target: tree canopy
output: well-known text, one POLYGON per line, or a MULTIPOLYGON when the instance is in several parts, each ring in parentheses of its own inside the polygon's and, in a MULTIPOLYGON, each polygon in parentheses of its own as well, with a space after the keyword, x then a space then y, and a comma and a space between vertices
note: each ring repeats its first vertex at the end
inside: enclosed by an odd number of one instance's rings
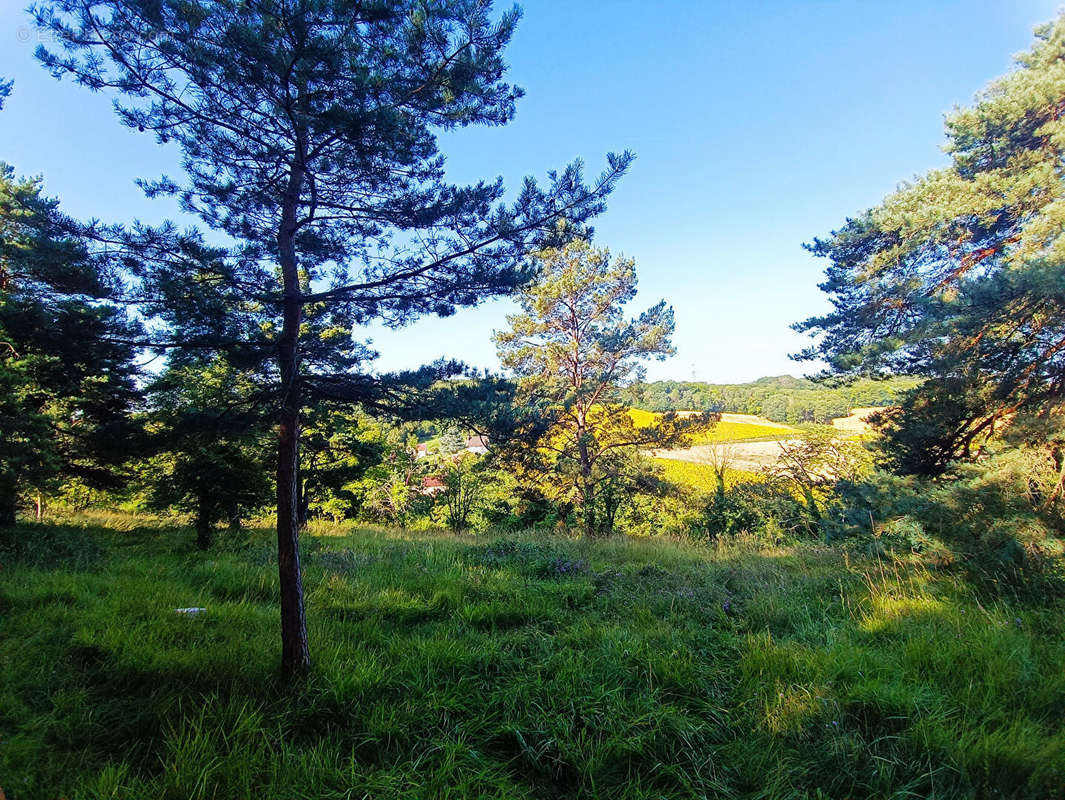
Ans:
POLYGON ((829 260, 822 289, 832 297, 833 311, 798 324, 796 328, 821 337, 801 358, 823 358, 839 376, 910 374, 929 379, 903 402, 903 413, 884 421, 900 447, 899 465, 910 472, 938 472, 953 458, 969 453, 974 443, 1015 412, 1059 402, 1065 390, 1065 184, 1061 172, 1065 134, 1065 17, 1037 29, 1034 47, 1018 58, 1016 69, 991 84, 971 107, 956 109, 946 120, 950 166, 927 173, 829 236, 807 245, 811 252, 829 260))
POLYGON ((278 422, 277 507, 284 672, 291 675, 309 670, 298 548, 300 429, 306 397, 372 402, 380 388, 362 365, 370 351, 352 340, 352 326, 378 318, 397 326, 426 313, 443 314, 513 290, 527 278, 521 262, 529 251, 553 241, 559 217, 580 225, 597 213, 632 156, 610 154, 604 175, 586 184, 579 162, 551 175, 547 188, 527 178, 517 198, 507 205, 499 178, 462 186, 448 182, 436 133, 470 125, 501 125, 511 121, 520 90, 504 81, 503 51, 519 18, 516 9, 493 18, 491 4, 477 0, 358 2, 351 0, 262 0, 250 4, 205 0, 41 0, 32 9, 54 44, 38 48, 38 57, 57 77, 68 76, 90 89, 111 92, 122 123, 181 147, 184 180, 165 176, 142 183, 149 196, 171 195, 234 246, 209 246, 200 235, 179 233, 172 227, 93 230, 131 276, 131 301, 170 324, 165 347, 236 349, 270 359, 277 386, 274 401, 278 422), (312 337, 304 327, 312 307, 317 329, 312 337))

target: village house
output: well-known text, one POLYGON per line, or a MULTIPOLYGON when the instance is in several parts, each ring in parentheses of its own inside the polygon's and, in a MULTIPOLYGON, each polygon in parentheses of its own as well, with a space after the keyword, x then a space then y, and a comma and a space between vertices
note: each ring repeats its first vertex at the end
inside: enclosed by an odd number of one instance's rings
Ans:
POLYGON ((427 476, 422 480, 422 485, 419 491, 423 495, 434 497, 446 490, 446 486, 444 482, 440 477, 434 476, 427 476))
POLYGON ((466 450, 467 452, 475 454, 484 454, 488 453, 487 438, 479 435, 469 437, 467 441, 466 450))

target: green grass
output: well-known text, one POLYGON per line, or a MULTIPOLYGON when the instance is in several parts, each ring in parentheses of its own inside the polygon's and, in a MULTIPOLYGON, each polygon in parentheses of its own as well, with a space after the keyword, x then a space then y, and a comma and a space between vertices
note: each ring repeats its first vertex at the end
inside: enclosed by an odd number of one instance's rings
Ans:
POLYGON ((8 798, 338 798, 1061 797, 1065 779, 1065 639, 1062 604, 981 599, 956 577, 910 564, 883 565, 820 547, 762 550, 742 542, 713 549, 679 541, 614 539, 597 543, 520 536, 507 539, 319 528, 305 539, 305 573, 315 674, 296 689, 284 689, 274 677, 279 657, 276 573, 267 531, 203 555, 190 549, 191 531, 111 517, 108 525, 24 526, 0 543, 0 785, 8 798), (178 616, 175 607, 206 606, 199 618, 178 616))

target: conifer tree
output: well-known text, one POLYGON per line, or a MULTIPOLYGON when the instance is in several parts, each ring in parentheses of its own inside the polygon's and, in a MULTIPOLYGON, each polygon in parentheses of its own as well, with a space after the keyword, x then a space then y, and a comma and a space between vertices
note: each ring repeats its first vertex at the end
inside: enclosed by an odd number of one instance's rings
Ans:
POLYGON ((511 328, 494 336, 501 362, 518 380, 518 405, 539 409, 541 414, 516 441, 527 446, 527 455, 541 455, 556 484, 565 488, 580 507, 587 537, 608 532, 617 509, 612 503, 605 514, 600 514, 605 497, 596 491, 602 485, 617 489, 612 480, 627 471, 617 461, 640 448, 682 446, 688 433, 710 423, 710 416, 697 415, 683 421, 670 412, 645 426, 637 427, 627 407, 619 401, 622 389, 642 376, 642 361, 661 360, 674 352, 669 339, 674 329, 673 310, 662 301, 633 319, 624 318, 624 307, 636 294, 635 261, 611 256, 608 250, 595 248, 584 239, 576 239, 563 246, 545 249, 534 255, 539 277, 520 294, 522 313, 507 317, 511 328))
POLYGON ((524 280, 523 256, 551 239, 560 216, 580 224, 603 209, 604 200, 631 157, 608 155, 608 171, 588 185, 578 162, 551 177, 546 189, 527 179, 515 202, 505 206, 500 179, 459 186, 447 182, 436 133, 471 125, 502 125, 511 120, 521 91, 505 82, 503 52, 519 18, 516 8, 493 20, 490 3, 479 0, 253 0, 41 0, 32 11, 56 44, 37 53, 52 73, 113 94, 122 122, 181 148, 185 180, 164 177, 144 184, 149 195, 174 194, 184 208, 238 244, 231 249, 208 247, 196 236, 181 236, 171 227, 97 232, 113 252, 136 254, 142 305, 184 325, 185 334, 160 344, 189 348, 231 347, 271 357, 278 390, 277 520, 284 674, 295 675, 310 668, 298 552, 299 509, 298 474, 301 410, 307 396, 357 401, 375 397, 376 383, 358 368, 366 350, 352 345, 351 327, 377 318, 398 326, 426 313, 445 315, 494 295, 509 293, 524 280), (304 338, 305 311, 314 304, 326 335, 304 338))
POLYGON ((226 521, 236 529, 243 515, 267 504, 270 493, 266 450, 270 437, 269 419, 259 399, 267 390, 255 374, 239 371, 221 355, 197 363, 172 363, 148 388, 151 421, 149 446, 154 453, 147 466, 150 504, 158 508, 178 508, 193 513, 197 546, 205 550, 211 545, 216 522, 226 521))
POLYGON ((956 109, 946 120, 950 166, 930 172, 886 198, 882 204, 853 219, 829 237, 807 245, 812 252, 829 260, 822 289, 832 297, 833 311, 795 326, 821 338, 799 357, 826 359, 833 374, 844 376, 906 374, 927 378, 902 400, 902 412, 883 419, 896 465, 907 473, 936 474, 954 459, 977 452, 977 445, 1017 411, 1049 408, 1065 397, 1065 179, 1060 168, 1065 154, 1065 15, 1037 30, 1034 48, 1019 57, 1016 69, 989 85, 972 107, 956 109))
POLYGON ((133 378, 136 372, 134 343, 140 329, 113 300, 118 288, 113 276, 101 269, 82 240, 72 233, 76 226, 59 212, 58 201, 43 196, 40 181, 15 178, 13 169, 0 162, 0 526, 14 524, 19 491, 30 488, 45 490, 62 479, 76 479, 93 488, 115 488, 119 483, 119 469, 128 456, 134 429, 130 414, 138 396, 133 378))

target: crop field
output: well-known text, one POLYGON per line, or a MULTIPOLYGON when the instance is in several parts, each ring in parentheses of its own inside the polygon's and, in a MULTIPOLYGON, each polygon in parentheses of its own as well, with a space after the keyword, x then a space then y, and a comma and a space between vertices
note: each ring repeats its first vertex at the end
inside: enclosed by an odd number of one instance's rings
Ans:
MULTIPOLYGON (((795 432, 794 428, 762 418, 749 415, 729 414, 722 414, 721 419, 708 433, 693 437, 693 444, 763 439, 776 439, 783 438, 795 432)), ((636 427, 645 427, 651 425, 660 414, 640 409, 630 409, 630 414, 636 427)))
MULTIPOLYGON (((661 467, 665 478, 672 483, 708 493, 716 490, 716 477, 712 468, 709 464, 666 458, 654 458, 655 463, 661 467)), ((761 474, 755 471, 735 469, 727 469, 725 473, 726 490, 739 483, 746 483, 763 480, 761 474)))

